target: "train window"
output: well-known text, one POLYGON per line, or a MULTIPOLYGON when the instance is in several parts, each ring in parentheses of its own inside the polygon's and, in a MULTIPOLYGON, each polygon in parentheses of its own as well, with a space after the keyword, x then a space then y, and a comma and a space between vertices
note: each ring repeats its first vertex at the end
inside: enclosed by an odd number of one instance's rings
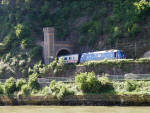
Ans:
POLYGON ((125 52, 121 52, 122 58, 126 58, 126 56, 125 52))
POLYGON ((67 57, 65 57, 64 60, 67 60, 67 57))
POLYGON ((117 56, 117 52, 115 52, 114 55, 115 59, 117 56))
POLYGON ((69 57, 69 60, 71 60, 71 57, 69 57))
POLYGON ((98 57, 101 57, 102 56, 100 52, 98 55, 98 57))

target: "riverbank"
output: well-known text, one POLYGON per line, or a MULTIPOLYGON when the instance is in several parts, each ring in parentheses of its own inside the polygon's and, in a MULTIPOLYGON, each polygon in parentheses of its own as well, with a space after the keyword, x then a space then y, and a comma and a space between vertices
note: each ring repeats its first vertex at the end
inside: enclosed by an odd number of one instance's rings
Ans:
POLYGON ((129 80, 121 81, 110 81, 106 76, 100 77, 96 77, 94 73, 92 72, 90 73, 82 73, 76 76, 75 81, 74 83, 65 83, 61 82, 51 81, 50 85, 45 87, 41 87, 37 80, 38 77, 37 74, 33 74, 29 79, 28 81, 21 79, 17 80, 17 81, 13 78, 8 79, 5 83, 1 84, 0 85, 0 105, 133 105, 131 106, 138 105, 150 105, 150 81, 129 80))
POLYGON ((67 96, 61 100, 59 100, 55 97, 53 96, 24 96, 16 97, 0 96, 0 104, 1 106, 8 105, 70 105, 85 105, 99 106, 97 105, 106 106, 111 105, 116 106, 114 105, 129 106, 149 106, 150 104, 150 95, 114 95, 106 94, 102 94, 100 95, 81 95, 67 96))

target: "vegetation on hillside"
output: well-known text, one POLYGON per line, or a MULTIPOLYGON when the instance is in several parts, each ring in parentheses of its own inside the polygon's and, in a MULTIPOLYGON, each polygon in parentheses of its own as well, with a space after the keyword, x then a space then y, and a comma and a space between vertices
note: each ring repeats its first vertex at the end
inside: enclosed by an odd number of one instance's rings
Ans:
MULTIPOLYGON (((40 60, 42 59, 42 49, 40 46, 36 45, 37 41, 41 41, 43 36, 42 29, 50 26, 55 28, 57 32, 56 35, 59 40, 70 40, 74 42, 75 37, 76 38, 75 43, 80 44, 80 51, 83 48, 99 49, 107 48, 107 45, 112 46, 119 42, 123 40, 132 41, 146 39, 148 38, 148 33, 144 30, 149 24, 144 23, 147 18, 148 18, 150 10, 150 2, 147 0, 79 0, 81 1, 75 0, 38 0, 2 0, 0 6, 0 42, 1 40, 0 49, 0 56, 1 60, 0 63, 0 67, 3 70, 12 70, 2 72, 4 77, 8 73, 18 77, 23 76, 28 76, 27 71, 29 67, 31 67, 40 60)), ((147 27, 148 31, 149 27, 147 27)))

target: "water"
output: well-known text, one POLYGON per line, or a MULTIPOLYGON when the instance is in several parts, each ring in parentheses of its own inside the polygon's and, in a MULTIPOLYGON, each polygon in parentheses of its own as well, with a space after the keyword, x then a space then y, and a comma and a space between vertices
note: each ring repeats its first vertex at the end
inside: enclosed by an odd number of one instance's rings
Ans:
POLYGON ((121 107, 117 106, 113 107, 109 106, 108 107, 106 106, 0 106, 0 113, 150 113, 150 107, 121 107))

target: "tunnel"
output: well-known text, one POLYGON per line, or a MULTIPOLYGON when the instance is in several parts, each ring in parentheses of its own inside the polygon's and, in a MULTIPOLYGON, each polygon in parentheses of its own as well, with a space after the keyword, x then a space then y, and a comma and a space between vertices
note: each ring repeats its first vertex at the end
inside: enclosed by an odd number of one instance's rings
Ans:
POLYGON ((62 50, 58 51, 57 56, 58 57, 70 54, 72 53, 70 51, 65 49, 60 49, 62 50))

